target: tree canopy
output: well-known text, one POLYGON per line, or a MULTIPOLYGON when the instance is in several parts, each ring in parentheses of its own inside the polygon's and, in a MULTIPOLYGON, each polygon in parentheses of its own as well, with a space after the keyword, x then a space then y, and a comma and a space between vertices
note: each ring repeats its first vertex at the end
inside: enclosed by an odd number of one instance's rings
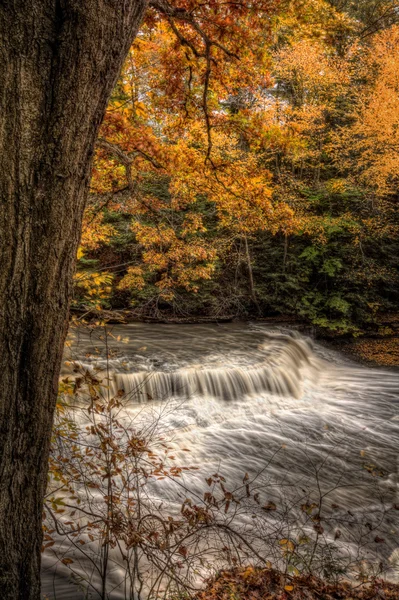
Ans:
POLYGON ((339 332, 355 332, 393 309, 397 300, 397 227, 396 208, 398 144, 398 39, 397 11, 391 2, 361 3, 306 0, 299 2, 209 3, 184 2, 177 8, 155 2, 127 58, 107 111, 98 142, 89 202, 85 216, 75 296, 75 307, 132 308, 140 315, 203 314, 208 315, 293 314, 339 332))

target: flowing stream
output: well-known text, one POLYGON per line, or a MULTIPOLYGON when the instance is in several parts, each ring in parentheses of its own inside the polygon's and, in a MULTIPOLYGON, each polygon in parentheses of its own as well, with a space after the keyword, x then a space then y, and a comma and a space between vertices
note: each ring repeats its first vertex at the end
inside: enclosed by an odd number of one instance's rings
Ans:
MULTIPOLYGON (((215 473, 222 473, 228 483, 233 486, 242 483, 246 473, 250 479, 263 470, 263 484, 275 504, 290 499, 299 489, 310 498, 308 490, 316 490, 329 512, 333 506, 344 522, 342 538, 354 547, 353 527, 365 520, 371 536, 366 545, 364 535, 359 533, 359 545, 367 546, 368 560, 389 565, 389 578, 396 580, 398 572, 396 561, 399 557, 399 510, 391 510, 396 503, 399 509, 398 484, 399 412, 399 371, 358 366, 346 357, 292 331, 256 324, 178 325, 131 324, 111 327, 112 336, 105 344, 100 331, 74 330, 71 335, 71 346, 67 348, 63 376, 68 375, 72 358, 87 370, 100 370, 109 374, 109 394, 123 393, 127 408, 133 416, 147 410, 158 412, 175 451, 176 463, 187 461, 198 469, 186 476, 191 490, 202 497, 206 478, 215 473)), ((51 599, 63 600, 85 598, 70 584, 67 568, 45 552, 43 563, 43 592, 51 599)), ((154 489, 162 501, 179 503, 183 499, 166 479, 154 489)), ((122 598, 117 589, 110 598, 122 598)), ((330 535, 327 527, 323 535, 330 535)))

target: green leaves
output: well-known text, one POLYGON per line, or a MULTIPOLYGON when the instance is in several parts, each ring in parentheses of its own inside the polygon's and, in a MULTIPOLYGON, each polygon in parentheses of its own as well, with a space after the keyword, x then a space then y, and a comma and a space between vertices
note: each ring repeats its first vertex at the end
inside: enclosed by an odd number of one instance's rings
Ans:
POLYGON ((341 270, 343 266, 342 261, 338 258, 330 258, 326 260, 323 263, 321 270, 322 273, 325 273, 331 277, 333 277, 341 270))
POLYGON ((348 314, 351 308, 351 307, 350 303, 343 299, 342 297, 338 296, 331 296, 333 297, 329 298, 326 304, 328 307, 344 315, 348 314))

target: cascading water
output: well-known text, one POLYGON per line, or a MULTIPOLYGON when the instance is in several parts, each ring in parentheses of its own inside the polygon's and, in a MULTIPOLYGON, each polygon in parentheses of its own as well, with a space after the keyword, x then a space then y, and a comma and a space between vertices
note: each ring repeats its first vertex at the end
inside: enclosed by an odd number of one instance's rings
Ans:
MULTIPOLYGON (((184 367, 175 368, 175 363, 161 356, 152 361, 151 353, 143 370, 142 358, 135 363, 131 356, 118 356, 106 361, 96 352, 101 344, 99 339, 90 350, 89 340, 86 339, 86 361, 76 360, 83 369, 100 371, 102 378, 106 379, 112 396, 120 391, 132 402, 163 401, 172 397, 187 398, 194 396, 210 397, 228 400, 236 400, 248 395, 267 393, 298 398, 302 395, 302 385, 305 377, 314 380, 322 366, 314 355, 308 342, 301 338, 268 333, 267 340, 251 348, 250 337, 246 334, 248 348, 242 348, 249 353, 240 357, 237 348, 233 349, 234 354, 226 356, 208 353, 203 364, 190 364, 190 357, 178 355, 182 350, 177 343, 175 359, 183 361, 184 367), (107 366, 108 374, 101 370, 107 366), (156 367, 162 362, 162 370, 156 367)), ((191 353, 195 355, 195 349, 191 348, 191 353)))
MULTIPOLYGON (((147 409, 162 412, 162 425, 176 458, 176 464, 187 462, 186 447, 190 448, 190 464, 198 468, 184 479, 194 494, 203 497, 204 481, 211 473, 221 473, 232 486, 241 485, 245 472, 250 477, 261 477, 273 503, 292 502, 295 495, 310 497, 314 488, 328 511, 345 522, 347 531, 341 535, 354 555, 358 550, 350 535, 358 514, 367 514, 367 526, 377 539, 370 549, 370 560, 391 562, 390 577, 397 577, 393 560, 397 554, 399 523, 395 511, 382 524, 381 507, 391 507, 397 503, 397 449, 399 445, 399 373, 392 371, 359 367, 338 354, 293 333, 259 326, 231 325, 181 326, 136 324, 113 327, 113 338, 105 343, 99 330, 90 335, 85 331, 76 331, 67 355, 63 376, 73 377, 76 364, 103 380, 103 395, 123 397, 125 410, 133 417, 147 409)), ((44 555, 44 590, 50 598, 67 599, 80 597, 72 594, 64 568, 54 579, 54 561, 44 555)), ((163 501, 179 504, 181 499, 171 483, 167 480, 153 486, 153 495, 163 501)), ((324 525, 323 536, 331 536, 328 525, 324 525)), ((125 597, 116 590, 111 597, 116 599, 125 597)), ((290 527, 302 516, 296 512, 290 527)), ((270 523, 272 529, 275 517, 271 512, 270 523)), ((82 389, 81 402, 85 401, 82 389)))
MULTIPOLYGON (((267 392, 274 394, 299 398, 302 392, 302 377, 301 368, 310 364, 311 353, 309 349, 303 341, 286 338, 284 349, 275 350, 277 355, 269 364, 250 365, 246 367, 242 366, 228 366, 215 368, 203 367, 192 367, 169 372, 165 371, 143 371, 136 373, 114 373, 112 382, 113 386, 112 393, 122 390, 132 401, 161 400, 173 397, 183 397, 188 398, 196 395, 204 397, 212 397, 227 400, 235 400, 247 395, 260 394, 267 392)), ((317 372, 315 368, 313 374, 317 372)))

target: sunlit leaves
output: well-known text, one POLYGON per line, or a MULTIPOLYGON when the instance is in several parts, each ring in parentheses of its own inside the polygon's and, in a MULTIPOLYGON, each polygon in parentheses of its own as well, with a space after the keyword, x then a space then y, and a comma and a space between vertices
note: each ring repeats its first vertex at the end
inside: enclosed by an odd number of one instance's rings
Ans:
POLYGON ((372 188, 379 197, 395 191, 398 183, 399 149, 399 62, 397 58, 399 50, 399 26, 395 26, 376 36, 364 59, 366 71, 367 85, 358 92, 357 103, 354 108, 352 117, 354 121, 352 126, 341 130, 339 151, 345 153, 337 159, 356 171, 364 184, 372 188), (356 163, 353 159, 353 151, 356 152, 356 163))
MULTIPOLYGON (((125 63, 103 122, 94 163, 91 193, 84 220, 78 279, 90 273, 91 284, 77 285, 75 303, 80 306, 133 306, 172 307, 189 296, 193 304, 216 286, 225 272, 235 312, 248 311, 248 295, 253 306, 260 289, 265 298, 261 309, 294 312, 318 325, 342 332, 358 331, 351 321, 358 318, 357 289, 367 290, 362 307, 382 305, 377 288, 382 280, 391 289, 398 278, 391 265, 383 265, 373 249, 398 236, 392 199, 398 183, 397 121, 398 117, 397 29, 392 28, 364 41, 361 35, 365 7, 319 0, 245 3, 191 1, 172 6, 173 17, 161 8, 150 10, 125 63), (249 272, 263 263, 270 269, 255 281, 250 293, 249 272), (271 247, 261 252, 259 241, 269 239, 271 247), (279 253, 282 246, 283 253, 276 263, 268 261, 279 253), (97 278, 107 272, 106 282, 97 278), (244 258, 243 245, 250 249, 244 258)), ((222 312, 227 310, 223 284, 222 312)), ((372 310, 366 320, 376 317, 378 310, 372 310)))

